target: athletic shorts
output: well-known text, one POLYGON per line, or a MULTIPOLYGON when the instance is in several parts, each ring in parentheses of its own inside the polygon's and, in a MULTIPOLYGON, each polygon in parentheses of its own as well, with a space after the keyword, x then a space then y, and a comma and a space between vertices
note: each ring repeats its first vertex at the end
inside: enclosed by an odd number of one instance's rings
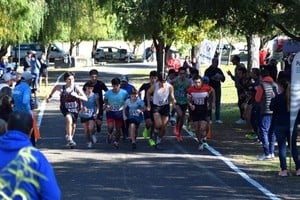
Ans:
POLYGON ((140 123, 141 122, 135 119, 127 119, 126 124, 128 125, 132 124, 132 123, 136 125, 136 127, 139 127, 140 123))
POLYGON ((95 120, 94 117, 89 117, 91 118, 80 118, 80 122, 83 123, 87 122, 91 120, 95 120))
POLYGON ((185 113, 187 109, 188 105, 186 104, 175 104, 180 107, 182 112, 185 113))
POLYGON ((193 122, 198 121, 207 121, 208 113, 206 112, 200 112, 194 111, 190 111, 190 117, 193 122))
POLYGON ((107 118, 107 122, 108 124, 111 123, 115 123, 115 126, 121 127, 123 124, 123 120, 121 119, 119 119, 107 118))
POLYGON ((152 111, 153 115, 154 113, 158 113, 162 116, 169 116, 170 112, 170 105, 168 104, 166 105, 161 106, 153 105, 152 107, 152 111))

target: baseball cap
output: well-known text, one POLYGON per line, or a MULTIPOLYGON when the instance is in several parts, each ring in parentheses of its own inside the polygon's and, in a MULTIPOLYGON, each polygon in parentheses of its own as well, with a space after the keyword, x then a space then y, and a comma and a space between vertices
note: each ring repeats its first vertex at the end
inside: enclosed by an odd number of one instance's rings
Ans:
POLYGON ((2 77, 6 83, 6 81, 8 81, 12 80, 13 77, 12 76, 10 73, 5 73, 2 77))
POLYGON ((33 77, 31 73, 27 71, 25 72, 20 76, 25 80, 28 81, 28 80, 32 80, 33 77))
POLYGON ((120 80, 123 81, 128 82, 128 76, 124 75, 122 75, 120 80))

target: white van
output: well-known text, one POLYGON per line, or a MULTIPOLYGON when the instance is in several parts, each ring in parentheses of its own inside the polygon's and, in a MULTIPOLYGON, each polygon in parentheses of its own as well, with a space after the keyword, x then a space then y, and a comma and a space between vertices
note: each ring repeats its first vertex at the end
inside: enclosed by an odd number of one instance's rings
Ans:
MULTIPOLYGON (((31 50, 36 52, 37 57, 39 57, 41 56, 43 51, 44 51, 44 47, 40 44, 36 43, 23 43, 13 47, 11 51, 11 55, 13 58, 14 62, 18 62, 20 57, 20 62, 22 66, 24 59, 27 54, 27 52, 31 50)), ((51 49, 49 57, 50 62, 54 62, 54 60, 59 58, 63 58, 68 55, 66 52, 61 49, 55 44, 51 44, 51 49)))

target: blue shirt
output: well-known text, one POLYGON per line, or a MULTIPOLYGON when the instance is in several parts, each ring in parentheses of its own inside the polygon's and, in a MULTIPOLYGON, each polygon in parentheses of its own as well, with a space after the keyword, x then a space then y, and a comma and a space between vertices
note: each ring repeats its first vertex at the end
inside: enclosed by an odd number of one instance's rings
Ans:
POLYGON ((12 96, 14 103, 14 111, 23 111, 31 113, 31 107, 30 103, 31 99, 31 89, 29 85, 25 81, 21 81, 12 91, 12 96))
POLYGON ((107 100, 110 109, 106 114, 108 119, 109 118, 118 119, 122 119, 122 111, 123 105, 125 101, 128 97, 128 93, 125 90, 121 89, 118 92, 118 93, 113 92, 113 90, 108 90, 104 95, 104 99, 107 100))
POLYGON ((131 99, 128 99, 125 101, 126 113, 128 119, 134 119, 138 121, 139 122, 141 122, 143 118, 143 114, 141 112, 137 112, 138 108, 139 110, 143 110, 145 105, 144 101, 138 98, 135 102, 132 102, 131 99))
MULTIPOLYGON (((4 180, 8 185, 2 188, 2 192, 11 197, 11 188, 16 189, 21 189, 28 194, 28 199, 36 200, 40 199, 49 200, 59 200, 61 197, 61 193, 54 174, 52 167, 46 158, 40 151, 33 147, 28 136, 20 131, 14 131, 10 130, 0 137, 0 178, 4 180), (20 177, 16 176, 12 171, 17 171, 22 172, 20 177), (26 180, 34 180, 38 185, 38 186, 26 180)), ((15 197, 11 199, 22 199, 15 197)), ((3 195, 2 197, 0 193, 0 199, 2 199, 3 195)))

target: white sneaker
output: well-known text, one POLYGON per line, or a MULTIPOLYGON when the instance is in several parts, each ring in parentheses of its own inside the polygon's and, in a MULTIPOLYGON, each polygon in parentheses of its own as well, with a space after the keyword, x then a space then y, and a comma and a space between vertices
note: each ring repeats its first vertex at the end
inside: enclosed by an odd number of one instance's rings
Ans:
POLYGON ((274 157, 275 159, 275 154, 273 152, 271 155, 272 160, 274 157))
POLYGON ((93 144, 97 143, 97 138, 95 134, 92 134, 92 142, 93 144))
POLYGON ((160 144, 161 143, 161 139, 158 135, 156 139, 156 144, 160 144))
POLYGON ((235 123, 241 125, 242 124, 246 124, 246 121, 242 119, 237 120, 235 123))
POLYGON ((90 149, 92 148, 92 142, 88 142, 87 144, 87 148, 90 149))
POLYGON ((269 153, 269 155, 265 155, 259 156, 257 158, 258 161, 268 160, 272 159, 272 157, 269 153))
POLYGON ((216 120, 215 123, 219 124, 223 124, 223 121, 219 120, 216 120))

